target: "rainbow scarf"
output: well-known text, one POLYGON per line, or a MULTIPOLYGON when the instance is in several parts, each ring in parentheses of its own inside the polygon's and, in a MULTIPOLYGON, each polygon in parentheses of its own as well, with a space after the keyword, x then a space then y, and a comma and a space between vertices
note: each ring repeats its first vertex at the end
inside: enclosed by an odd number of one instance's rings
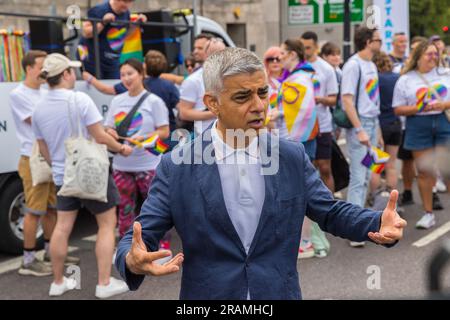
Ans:
POLYGON ((283 70, 283 72, 281 76, 278 80, 280 83, 284 82, 287 78, 296 73, 301 71, 309 73, 314 73, 315 71, 311 64, 309 62, 305 61, 304 61, 302 62, 301 62, 296 66, 292 72, 289 72, 289 70, 283 70))
POLYGON ((390 157, 391 156, 387 153, 375 147, 371 147, 368 151, 366 155, 363 159, 361 163, 373 172, 379 174, 384 170, 386 164, 390 157))

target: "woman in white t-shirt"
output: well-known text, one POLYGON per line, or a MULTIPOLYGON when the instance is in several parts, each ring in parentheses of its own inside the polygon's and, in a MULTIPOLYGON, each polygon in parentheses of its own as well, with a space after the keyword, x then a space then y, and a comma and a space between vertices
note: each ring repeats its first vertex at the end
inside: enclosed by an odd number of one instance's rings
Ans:
POLYGON ((107 132, 117 139, 125 138, 136 145, 136 141, 144 142, 144 146, 137 145, 130 156, 126 158, 117 153, 113 159, 113 176, 121 196, 119 207, 119 233, 122 238, 132 224, 136 215, 135 211, 137 204, 137 193, 145 200, 152 180, 155 174, 155 170, 160 161, 160 151, 152 141, 161 141, 169 137, 170 132, 169 127, 168 109, 163 101, 154 94, 148 93, 143 84, 144 76, 144 71, 142 63, 135 59, 129 59, 120 66, 120 79, 128 91, 115 97, 112 101, 105 122, 107 132), (119 137, 116 130, 144 94, 148 95, 134 114, 124 137, 119 137), (158 138, 153 139, 157 134, 158 138))
POLYGON ((439 66, 439 52, 436 46, 431 42, 423 41, 418 45, 396 85, 394 90, 393 107, 396 115, 407 116, 404 148, 412 151, 419 174, 418 182, 424 210, 424 216, 417 222, 416 227, 428 229, 435 225, 435 217, 432 212, 433 204, 433 195, 432 190, 435 183, 435 173, 428 168, 430 162, 425 160, 439 148, 446 144, 450 138, 450 123, 443 112, 450 108, 450 71, 439 66))

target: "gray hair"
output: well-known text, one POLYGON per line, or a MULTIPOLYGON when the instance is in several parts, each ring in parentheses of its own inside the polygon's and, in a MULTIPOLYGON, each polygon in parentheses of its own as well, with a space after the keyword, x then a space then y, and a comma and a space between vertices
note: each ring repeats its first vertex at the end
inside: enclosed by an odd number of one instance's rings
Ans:
POLYGON ((203 66, 203 78, 206 92, 211 92, 217 95, 223 90, 223 80, 227 77, 243 74, 251 74, 258 71, 261 71, 265 73, 265 68, 261 60, 253 53, 246 49, 240 48, 228 48, 215 53, 208 57, 203 66))

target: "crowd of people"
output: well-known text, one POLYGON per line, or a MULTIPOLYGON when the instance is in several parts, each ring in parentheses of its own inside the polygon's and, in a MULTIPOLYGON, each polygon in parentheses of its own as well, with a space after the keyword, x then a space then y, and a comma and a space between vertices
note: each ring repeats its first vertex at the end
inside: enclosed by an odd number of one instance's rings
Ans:
MULTIPOLYGON (((206 91, 203 65, 210 56, 218 60, 217 53, 226 50, 223 41, 208 34, 200 34, 195 38, 193 54, 185 60, 186 77, 167 74, 167 59, 161 52, 151 50, 145 54, 144 63, 132 58, 119 65, 112 44, 106 41, 101 42, 103 79, 121 79, 116 85, 111 86, 94 77, 90 60, 84 60, 83 79, 104 94, 115 95, 104 120, 90 96, 73 90, 76 79, 75 68, 81 67, 81 62, 70 60, 63 55, 31 50, 25 56, 22 63, 27 77, 11 94, 10 101, 21 146, 19 173, 23 181, 27 212, 24 225, 24 257, 19 273, 23 275, 54 276, 49 295, 58 296, 76 287, 74 280, 64 277, 64 265, 80 263, 78 258, 67 255, 69 238, 79 210, 84 207, 94 215, 99 226, 95 251, 98 264, 97 298, 104 298, 128 291, 127 283, 111 277, 111 265, 116 241, 114 232, 118 225, 120 239, 130 230, 149 191, 161 160, 161 151, 137 147, 150 140, 159 141, 171 150, 201 135, 217 123, 218 114, 206 91), (106 146, 113 155, 106 202, 56 195, 64 183, 66 160, 64 141, 73 135, 72 128, 81 127, 81 134, 106 146), (35 143, 52 169, 53 182, 32 185, 30 158, 35 143), (40 217, 44 228, 45 254, 43 262, 36 258, 36 230, 40 217), (176 136, 180 127, 190 132, 189 136, 176 136), (45 82, 48 89, 40 88, 45 82)), ((309 31, 268 49, 262 58, 268 87, 260 90, 260 99, 269 101, 264 124, 275 135, 302 145, 307 156, 317 170, 324 185, 333 194, 336 188, 331 165, 333 143, 345 136, 350 162, 350 174, 346 201, 362 208, 373 206, 379 196, 388 194, 383 206, 387 204, 391 191, 398 188, 397 158, 402 161, 403 192, 400 197, 398 210, 413 203, 412 186, 416 176, 423 207, 423 217, 415 224, 419 228, 429 229, 437 223, 433 210, 444 209, 436 192, 446 191, 437 169, 431 170, 421 161, 446 144, 450 137, 450 120, 445 113, 450 107, 450 74, 443 41, 438 37, 412 39, 408 57, 408 37, 402 33, 395 34, 392 53, 381 52, 382 41, 378 30, 362 27, 355 31, 354 45, 356 53, 342 66, 341 49, 332 42, 322 43, 315 32, 309 31), (373 145, 383 149, 390 155, 383 175, 372 173, 361 161, 373 145), (344 130, 336 125, 333 119, 333 109, 340 101, 352 127, 344 130)), ((297 258, 327 257, 331 246, 319 224, 306 217, 302 223, 297 258)), ((98 25, 101 40, 108 29, 107 21, 129 19, 128 8, 114 8, 107 2, 90 12, 90 16, 101 18, 106 22, 98 25)), ((84 27, 84 44, 91 46, 92 26, 86 23, 84 27)), ((159 240, 159 249, 170 250, 170 231, 159 240)), ((161 255, 159 264, 179 263, 183 258, 161 255)), ((249 98, 244 91, 229 98, 243 105, 249 98)), ((240 202, 229 194, 234 187, 226 185, 231 203, 240 202)), ((350 246, 363 247, 364 241, 351 241, 350 246)), ((259 120, 254 120, 252 126, 259 126, 259 120)))

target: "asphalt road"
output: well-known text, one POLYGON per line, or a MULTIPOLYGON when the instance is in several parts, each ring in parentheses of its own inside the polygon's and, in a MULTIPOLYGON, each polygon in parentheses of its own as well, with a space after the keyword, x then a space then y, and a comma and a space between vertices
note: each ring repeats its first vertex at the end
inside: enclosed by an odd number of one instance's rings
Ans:
MULTIPOLYGON (((405 217, 409 223, 403 240, 394 247, 389 249, 368 243, 365 248, 351 248, 346 240, 328 235, 331 245, 331 253, 326 259, 315 258, 300 260, 298 264, 301 285, 304 299, 419 299, 426 298, 428 294, 427 287, 428 283, 427 270, 429 261, 448 234, 442 236, 422 247, 417 247, 412 244, 449 223, 450 194, 442 194, 441 198, 447 210, 437 212, 438 224, 433 230, 416 230, 413 225, 420 217, 421 209, 419 204, 406 207, 405 217)), ((94 295, 96 282, 96 265, 94 253, 94 241, 85 238, 96 234, 95 220, 89 214, 83 214, 79 217, 70 242, 71 246, 77 248, 72 254, 81 257, 81 290, 75 290, 67 293, 59 299, 95 299, 94 295)), ((48 294, 51 277, 38 278, 19 275, 15 269, 1 273, 4 268, 18 263, 19 257, 1 255, 0 260, 0 299, 49 299, 48 294)), ((171 276, 147 278, 139 290, 114 297, 114 299, 177 299, 180 287, 180 273, 171 276)), ((172 248, 175 253, 180 251, 181 243, 173 230, 172 248)), ((450 268, 446 268, 443 279, 444 287, 450 288, 450 268)), ((415 191, 416 202, 420 202, 417 190, 415 191)), ((114 269, 113 274, 118 278, 118 273, 114 269)))

